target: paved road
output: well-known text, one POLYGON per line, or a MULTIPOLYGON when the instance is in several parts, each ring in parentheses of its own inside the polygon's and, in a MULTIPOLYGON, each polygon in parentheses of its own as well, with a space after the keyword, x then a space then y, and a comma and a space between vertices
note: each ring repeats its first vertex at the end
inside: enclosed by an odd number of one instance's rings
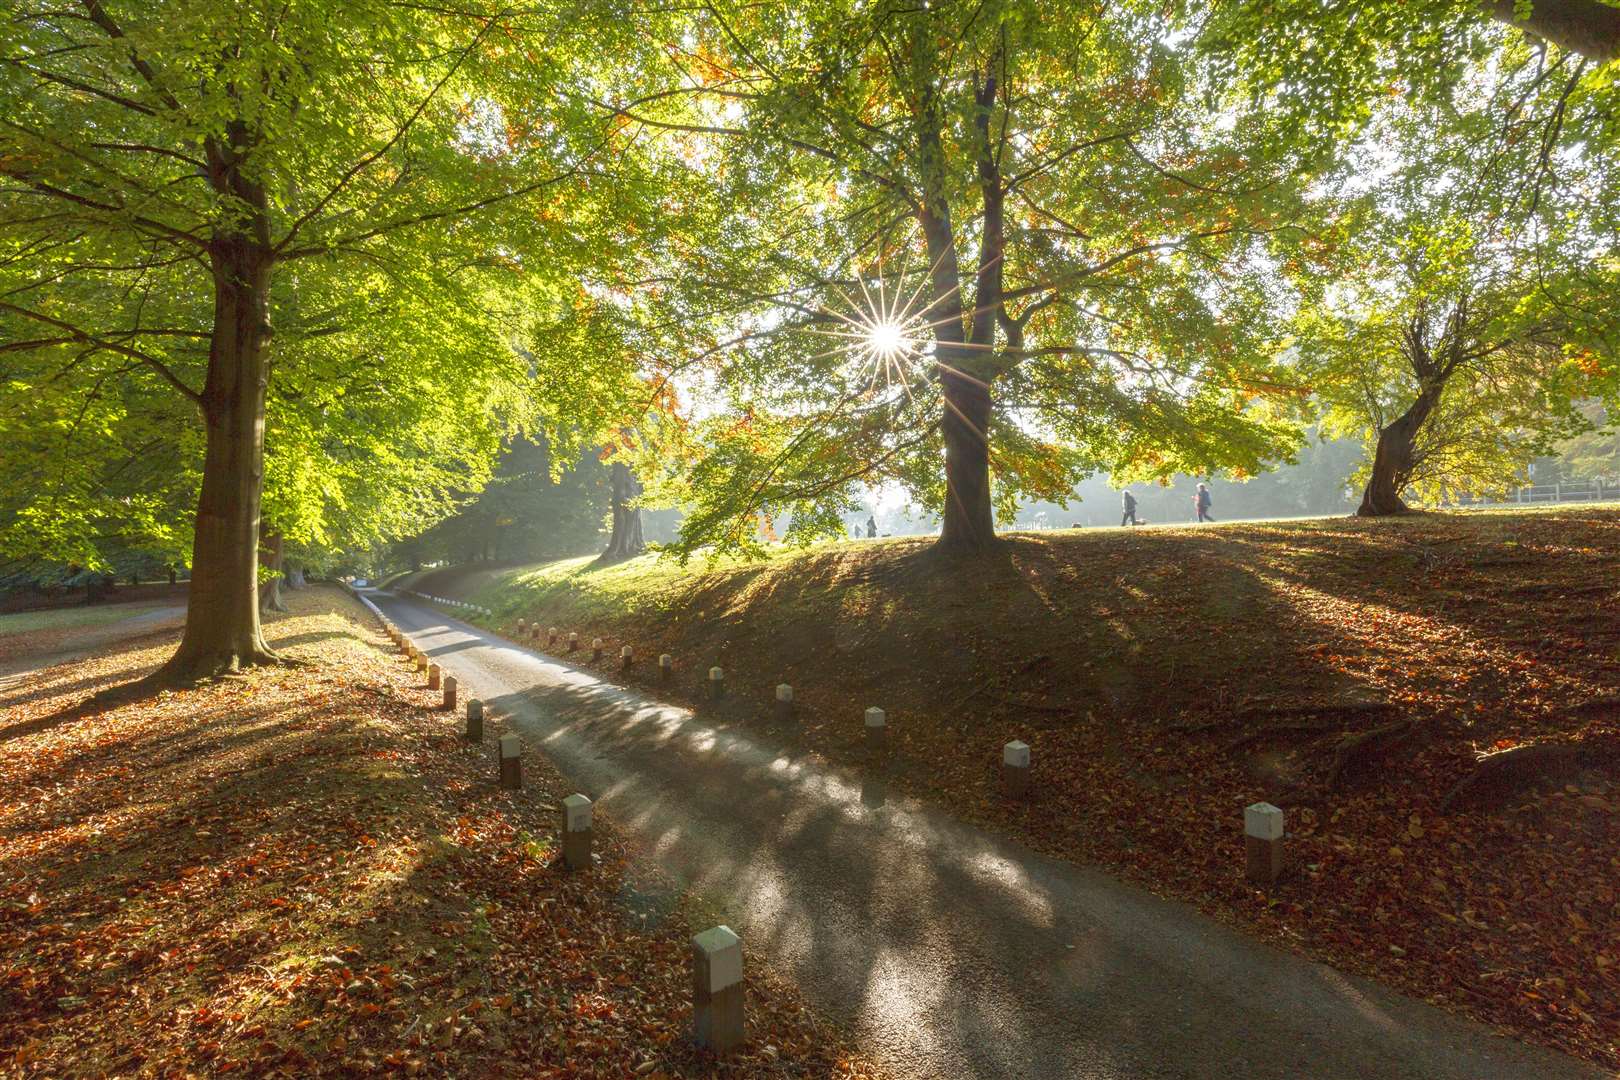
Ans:
POLYGON ((513 720, 613 820, 635 832, 675 878, 717 905, 753 954, 768 953, 822 1009, 851 1022, 865 1050, 904 1076, 1055 1078, 1449 1078, 1599 1077, 1600 1073, 1565 1057, 1521 1045, 1371 983, 1269 948, 1185 908, 1086 869, 1047 859, 917 804, 884 798, 884 792, 733 728, 713 727, 684 709, 661 704, 408 600, 372 593, 381 608, 472 695, 513 720))

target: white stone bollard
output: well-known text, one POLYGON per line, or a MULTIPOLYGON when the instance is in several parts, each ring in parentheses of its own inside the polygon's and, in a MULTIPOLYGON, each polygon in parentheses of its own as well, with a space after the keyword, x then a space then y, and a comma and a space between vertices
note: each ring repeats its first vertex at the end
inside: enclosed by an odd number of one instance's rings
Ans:
POLYGON ((546 643, 548 647, 555 645, 558 637, 558 628, 554 626, 548 628, 546 643))
POLYGON ((517 622, 517 631, 520 636, 525 633, 527 624, 525 619, 520 617, 517 622))
POLYGON ((1022 799, 1029 793, 1031 764, 1029 746, 1021 741, 1015 740, 1007 743, 1004 747, 1002 765, 1002 783, 1004 794, 1010 799, 1022 799))
POLYGON ((694 1042, 724 1056, 745 1041, 743 958, 740 939, 729 927, 721 925, 702 932, 692 939, 693 972, 694 1042))
POLYGON ((443 707, 448 711, 452 712, 456 709, 458 690, 458 680, 452 675, 448 675, 443 678, 443 707))
POLYGON ((709 669, 708 681, 711 700, 720 700, 724 694, 724 673, 722 667, 714 666, 709 669))
POLYGON ((428 669, 428 678, 427 687, 431 690, 440 689, 442 672, 439 664, 431 664, 428 669))
POLYGON ((481 742, 483 735, 483 728, 484 710, 482 701, 478 699, 472 699, 467 702, 466 711, 466 724, 465 737, 468 741, 481 742))
POLYGON ((593 662, 599 662, 602 657, 604 646, 603 638, 595 637, 592 641, 592 658, 593 662))
POLYGON ((673 670, 673 658, 671 654, 664 653, 659 655, 658 662, 659 674, 661 682, 667 683, 672 678, 673 670))
POLYGON ((794 710, 794 693, 791 685, 784 683, 776 685, 775 694, 775 716, 777 721, 785 723, 793 720, 794 710))
POLYGON ((582 794, 577 793, 563 799, 563 855, 565 867, 571 870, 589 868, 591 861, 593 804, 591 800, 582 794))
POLYGON ((870 707, 865 710, 864 719, 866 743, 868 749, 878 751, 883 750, 886 746, 886 715, 883 709, 875 707, 870 707))
POLYGON ((568 648, 570 652, 578 649, 578 633, 571 631, 568 636, 568 648))
POLYGON ((522 788, 521 773, 521 741, 516 733, 508 732, 499 738, 500 778, 500 787, 515 790, 522 788))
POLYGON ((1284 812, 1279 808, 1264 801, 1247 806, 1244 813, 1247 863, 1247 876, 1250 881, 1261 884, 1273 884, 1281 877, 1284 865, 1284 812))
POLYGON ((627 645, 621 648, 620 655, 620 664, 621 670, 629 670, 632 665, 633 651, 631 647, 627 645))

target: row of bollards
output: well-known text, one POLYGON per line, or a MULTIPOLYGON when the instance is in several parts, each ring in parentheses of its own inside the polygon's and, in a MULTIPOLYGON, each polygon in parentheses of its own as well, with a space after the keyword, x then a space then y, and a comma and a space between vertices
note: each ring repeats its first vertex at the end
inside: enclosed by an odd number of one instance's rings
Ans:
MULTIPOLYGON (((1285 867, 1283 852, 1283 810, 1263 801, 1245 808, 1247 878, 1258 884, 1275 884, 1283 875, 1285 867)), ((1003 796, 1011 800, 1022 800, 1031 797, 1032 789, 1032 748, 1020 739, 1004 744, 1000 769, 1000 786, 1003 796)), ((888 748, 886 711, 877 707, 868 707, 864 713, 865 746, 871 753, 882 753, 888 748)), ((775 687, 775 720, 780 723, 791 723, 796 715, 794 687, 782 682, 775 687)), ((710 700, 722 700, 726 694, 724 668, 712 665, 707 672, 707 693, 710 700)), ((657 660, 660 681, 666 683, 672 678, 674 665, 672 654, 662 653, 657 660)), ((601 661, 604 641, 599 637, 592 640, 593 660, 601 661)), ((621 652, 621 670, 631 668, 631 648, 625 645, 621 652)), ((568 637, 570 648, 577 648, 578 634, 571 632, 568 637)), ((551 627, 548 641, 556 641, 557 628, 551 627)))
MULTIPOLYGON (((722 1056, 740 1047, 746 1038, 744 965, 740 937, 728 927, 720 924, 694 936, 691 941, 693 1018, 693 1042, 722 1056)), ((593 801, 578 792, 561 801, 561 862, 566 870, 589 869, 593 860, 593 801)), ((444 673, 438 664, 429 664, 424 655, 396 626, 384 620, 388 636, 420 669, 428 672, 429 689, 442 687, 446 710, 455 710, 458 685, 456 677, 444 673)), ((515 732, 506 732, 498 741, 499 783, 506 790, 522 789, 521 740, 515 732)), ((483 741, 485 709, 482 699, 469 698, 465 705, 465 738, 472 743, 483 741)), ((778 687, 779 715, 791 715, 792 689, 784 684, 778 687)), ((674 668, 670 654, 662 654, 657 664, 666 679, 674 668)), ((723 694, 723 671, 717 667, 711 670, 711 681, 723 694)), ((633 654, 627 645, 620 652, 621 667, 630 668, 633 654)), ((519 620, 520 633, 527 629, 538 640, 540 629, 519 620)), ((595 659, 601 659, 603 643, 599 637, 592 642, 595 659)), ((570 634, 570 644, 577 647, 577 635, 570 634)), ((555 641, 557 631, 552 627, 549 640, 555 641)))
POLYGON ((475 612, 487 616, 493 616, 493 611, 489 608, 463 601, 435 596, 415 591, 407 590, 407 594, 442 605, 459 608, 475 612))
MULTIPOLYGON (((739 1047, 746 1039, 744 970, 741 939, 728 927, 721 924, 692 937, 693 1041, 721 1055, 739 1047)), ((1267 885, 1277 883, 1284 871, 1284 812, 1274 805, 1261 801, 1245 808, 1246 871, 1249 881, 1267 885)), ((593 803, 581 793, 562 800, 562 866, 576 871, 591 866, 593 803)), ((1031 792, 1031 747, 1018 739, 1003 746, 1000 784, 1006 798, 1025 799, 1031 792)), ((437 688, 442 680, 446 709, 455 709, 457 686, 454 676, 445 676, 438 665, 428 665, 424 656, 396 627, 384 621, 390 639, 429 673, 429 688, 437 688)), ((498 739, 501 787, 511 790, 521 789, 521 739, 510 731, 498 739)), ((863 715, 867 747, 877 752, 887 747, 887 718, 884 709, 869 706, 863 715)), ((483 738, 484 704, 472 698, 466 704, 466 739, 479 743, 483 738)), ((794 690, 785 682, 775 687, 776 718, 784 723, 794 718, 794 690)), ((724 670, 717 665, 709 670, 710 697, 717 700, 724 696, 724 670)), ((673 658, 666 653, 657 658, 661 678, 668 680, 673 670, 673 658)), ((600 661, 604 647, 601 638, 592 641, 593 659, 600 661)), ((632 650, 626 645, 620 654, 623 669, 631 666, 632 650)), ((570 648, 577 648, 578 634, 569 633, 570 648)), ((538 638, 539 626, 526 627, 538 638)), ((557 630, 551 627, 549 640, 555 641, 557 630)), ((520 634, 527 625, 520 619, 520 634)))
MULTIPOLYGON (((562 806, 562 862, 567 869, 576 870, 589 867, 592 860, 592 801, 584 795, 577 793, 564 799, 562 806)), ((455 676, 443 673, 439 664, 428 664, 418 648, 393 624, 383 620, 390 640, 421 666, 427 666, 429 690, 442 688, 444 709, 454 712, 459 687, 455 676)), ((499 786, 508 790, 522 790, 522 746, 520 737, 514 732, 507 732, 497 741, 499 786)), ((466 701, 465 740, 476 743, 483 742, 485 708, 482 699, 473 698, 466 701)))

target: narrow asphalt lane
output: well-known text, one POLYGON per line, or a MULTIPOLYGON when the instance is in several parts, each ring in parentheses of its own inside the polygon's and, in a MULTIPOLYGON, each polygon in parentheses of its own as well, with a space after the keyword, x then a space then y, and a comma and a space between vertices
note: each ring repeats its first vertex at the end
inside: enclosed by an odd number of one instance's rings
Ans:
POLYGON ((384 593, 369 593, 382 610, 474 697, 511 721, 616 823, 629 829, 679 882, 719 908, 753 955, 768 955, 820 1008, 850 1024, 867 1052, 903 1076, 1055 1078, 1408 1078, 1420 1080, 1603 1076, 1573 1059, 1517 1043, 1423 1003, 1256 942, 1193 911, 1086 868, 1051 860, 922 806, 888 796, 880 783, 841 773, 733 727, 714 727, 686 709, 665 705, 449 617, 426 605, 384 593))

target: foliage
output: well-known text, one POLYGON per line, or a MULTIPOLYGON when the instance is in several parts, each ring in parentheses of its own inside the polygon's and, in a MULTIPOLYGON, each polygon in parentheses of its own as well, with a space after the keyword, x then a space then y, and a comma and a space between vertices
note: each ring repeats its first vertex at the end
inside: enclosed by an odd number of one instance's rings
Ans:
MULTIPOLYGON (((1231 467, 1253 470, 1297 441, 1287 376, 1272 365, 1270 313, 1277 305, 1261 249, 1265 235, 1288 226, 1296 177, 1312 168, 1309 155, 1275 129, 1263 111, 1226 98, 1156 5, 1004 0, 989 4, 833 3, 785 16, 775 5, 721 5, 693 18, 694 48, 675 56, 668 94, 620 104, 627 122, 661 130, 691 172, 706 175, 708 216, 688 222, 671 244, 684 272, 656 302, 689 347, 677 373, 703 401, 680 441, 693 467, 649 491, 648 500, 689 504, 681 546, 753 547, 777 522, 796 543, 838 532, 856 483, 898 482, 935 512, 953 505, 939 463, 959 406, 941 399, 983 383, 994 398, 987 432, 995 502, 1004 521, 1021 496, 1057 497, 1098 467, 1139 479, 1231 467), (851 355, 848 319, 904 322, 908 346, 893 356, 851 355)), ((970 417, 957 449, 986 435, 970 417)))
POLYGON ((203 493, 193 561, 210 609, 233 620, 222 664, 257 658, 250 579, 236 568, 252 556, 261 473, 269 478, 268 524, 308 552, 340 550, 421 528, 486 479, 501 434, 543 424, 557 412, 538 401, 531 371, 512 346, 582 264, 607 265, 619 251, 612 238, 579 231, 634 214, 654 189, 637 181, 632 149, 575 88, 582 79, 612 85, 597 56, 633 57, 640 42, 606 6, 465 4, 449 9, 379 0, 230 4, 198 0, 152 5, 102 0, 74 9, 28 0, 0 27, 0 91, 7 137, 0 165, 0 439, 23 450, 8 479, 47 459, 56 465, 0 507, 0 539, 8 552, 96 561, 99 540, 112 535, 183 557, 188 544, 175 510, 203 493))
POLYGON ((579 554, 600 543, 603 518, 607 510, 607 471, 594 448, 581 451, 571 467, 559 475, 556 458, 545 439, 515 441, 502 452, 491 481, 455 513, 424 532, 395 546, 395 561, 416 565, 434 561, 468 562, 481 559, 501 562, 579 554))
POLYGON ((1543 57, 1509 38, 1491 64, 1474 66, 1444 102, 1397 97, 1382 105, 1348 160, 1334 193, 1340 201, 1330 250, 1289 252, 1289 264, 1307 298, 1297 320, 1300 366, 1314 380, 1329 434, 1361 438, 1368 452, 1357 480, 1367 480, 1379 438, 1398 420, 1416 420, 1413 454, 1396 481, 1431 503, 1450 493, 1498 489, 1587 423, 1576 405, 1585 397, 1615 393, 1617 323, 1605 298, 1620 271, 1614 176, 1610 162, 1579 151, 1557 151, 1560 141, 1609 122, 1601 114, 1548 103, 1570 93, 1571 57, 1543 57))

